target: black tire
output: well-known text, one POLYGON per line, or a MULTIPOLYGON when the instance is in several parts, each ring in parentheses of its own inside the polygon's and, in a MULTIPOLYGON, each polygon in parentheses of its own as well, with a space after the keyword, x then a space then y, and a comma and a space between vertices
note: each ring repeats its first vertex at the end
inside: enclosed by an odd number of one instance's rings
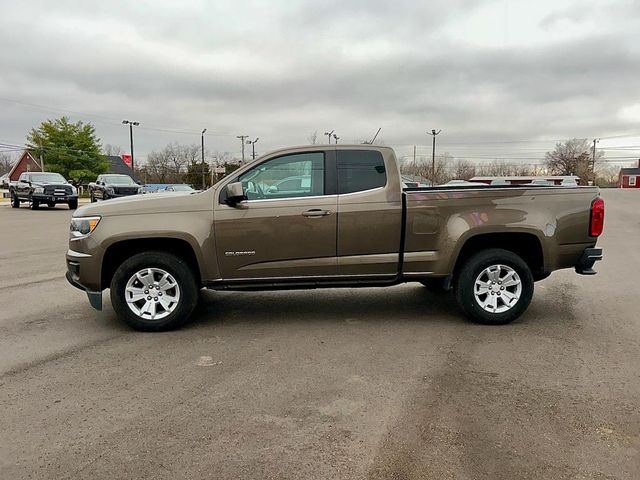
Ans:
POLYGON ((13 192, 11 192, 11 204, 12 208, 19 208, 20 206, 20 201, 16 194, 13 192))
POLYGON ((40 206, 40 205, 39 201, 35 200, 32 199, 31 204, 31 209, 34 210, 38 210, 40 206))
POLYGON ((420 283, 425 286, 428 291, 435 293, 442 294, 448 292, 448 289, 445 288, 445 278, 428 278, 421 281, 420 283))
POLYGON ((56 202, 48 202, 47 205, 49 208, 54 208, 56 204, 54 203, 56 202))
POLYGON ((128 325, 137 330, 153 332, 171 330, 182 326, 189 318, 198 301, 199 289, 195 274, 186 262, 180 258, 163 251, 151 251, 134 255, 123 262, 117 269, 111 282, 110 296, 113 307, 116 312, 128 325), (146 268, 158 268, 164 270, 174 277, 180 289, 180 297, 174 310, 167 316, 158 320, 147 319, 139 316, 130 309, 126 301, 125 290, 127 283, 132 276, 146 268))
MULTIPOLYGON (((510 323, 522 315, 529 305, 533 296, 534 286, 533 276, 530 269, 521 257, 509 251, 501 249, 487 249, 476 254, 467 260, 459 271, 454 287, 457 301, 464 313, 475 322, 492 325, 501 325, 510 323), (475 297, 474 290, 476 280, 485 269, 496 265, 504 265, 514 270, 521 282, 521 291, 519 299, 508 310, 498 313, 489 312, 483 308, 475 297)), ((507 305, 501 299, 502 305, 507 305)))
POLYGON ((68 205, 69 209, 77 209, 78 207, 78 200, 76 199, 68 202, 68 205))
POLYGON ((91 193, 90 196, 90 201, 91 203, 95 203, 96 201, 96 199, 93 193, 91 193))

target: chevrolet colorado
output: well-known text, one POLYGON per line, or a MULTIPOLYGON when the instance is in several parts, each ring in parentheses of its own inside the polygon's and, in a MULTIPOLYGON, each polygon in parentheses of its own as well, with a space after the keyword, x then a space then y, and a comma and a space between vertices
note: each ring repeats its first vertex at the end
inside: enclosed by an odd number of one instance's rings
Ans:
POLYGON ((69 248, 66 256, 68 282, 87 292, 91 305, 102 308, 102 291, 109 287, 112 306, 123 320, 138 330, 157 331, 179 327, 187 320, 196 305, 200 288, 243 290, 333 287, 390 286, 405 282, 421 282, 430 289, 453 290, 462 311, 477 322, 502 325, 520 317, 531 301, 535 281, 544 279, 554 270, 573 267, 578 274, 594 274, 593 264, 602 258, 602 249, 594 247, 604 225, 604 204, 597 187, 499 186, 456 185, 436 187, 403 187, 396 156, 391 148, 367 145, 329 145, 283 149, 263 156, 246 165, 204 192, 130 197, 81 207, 72 217, 69 248))

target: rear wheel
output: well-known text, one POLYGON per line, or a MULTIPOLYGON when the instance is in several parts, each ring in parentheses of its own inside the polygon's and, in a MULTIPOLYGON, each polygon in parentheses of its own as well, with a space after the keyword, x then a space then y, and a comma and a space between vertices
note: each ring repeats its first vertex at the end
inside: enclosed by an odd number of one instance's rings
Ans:
POLYGON ((527 308, 532 298, 534 289, 533 277, 528 266, 521 257, 509 251, 500 249, 489 249, 480 252, 468 259, 461 269, 455 284, 455 292, 458 303, 467 316, 479 323, 497 325, 509 323, 519 317, 527 308))
POLYGON ((197 303, 199 287, 194 274, 190 267, 181 259, 165 252, 153 251, 137 254, 124 261, 117 269, 111 283, 111 301, 115 311, 128 325, 139 331, 160 331, 178 328, 187 321, 197 303))
POLYGON ((12 208, 19 208, 20 206, 20 201, 16 194, 13 192, 11 192, 11 204, 12 208))

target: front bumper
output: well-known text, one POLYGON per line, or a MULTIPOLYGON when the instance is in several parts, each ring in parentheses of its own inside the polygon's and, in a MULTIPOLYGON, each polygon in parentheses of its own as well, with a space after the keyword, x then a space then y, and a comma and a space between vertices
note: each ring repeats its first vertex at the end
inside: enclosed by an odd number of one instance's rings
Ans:
POLYGON ((584 275, 594 275, 598 272, 592 269, 596 261, 602 260, 603 256, 603 252, 602 248, 592 247, 594 248, 586 248, 575 266, 576 273, 584 275))
POLYGON ((85 292, 92 307, 99 311, 103 310, 102 309, 102 291, 94 292, 88 290, 74 279, 73 274, 69 269, 65 275, 69 283, 75 287, 85 292))
POLYGON ((99 288, 95 288, 91 279, 99 278, 100 272, 96 269, 95 260, 93 256, 72 250, 68 250, 66 255, 67 271, 65 276, 71 285, 86 292, 91 306, 98 310, 102 310, 102 292, 99 288))
POLYGON ((67 203, 78 199, 77 195, 59 195, 37 194, 32 194, 32 199, 41 202, 46 203, 50 202, 57 203, 67 203))

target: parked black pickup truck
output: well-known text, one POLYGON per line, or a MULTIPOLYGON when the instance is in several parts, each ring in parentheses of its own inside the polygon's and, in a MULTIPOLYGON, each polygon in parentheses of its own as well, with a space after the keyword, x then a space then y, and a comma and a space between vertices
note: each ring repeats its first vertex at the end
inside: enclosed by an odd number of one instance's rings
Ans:
POLYGON ((33 210, 38 209, 41 204, 45 204, 52 208, 58 203, 66 203, 70 209, 76 209, 78 205, 77 189, 72 185, 61 175, 57 173, 45 172, 25 172, 20 175, 19 181, 10 183, 10 190, 11 204, 13 208, 19 208, 21 202, 28 202, 33 210))
POLYGON ((104 200, 137 194, 142 192, 142 187, 134 181, 130 176, 121 174, 106 174, 99 175, 95 182, 89 183, 89 190, 91 202, 99 200, 104 200))

